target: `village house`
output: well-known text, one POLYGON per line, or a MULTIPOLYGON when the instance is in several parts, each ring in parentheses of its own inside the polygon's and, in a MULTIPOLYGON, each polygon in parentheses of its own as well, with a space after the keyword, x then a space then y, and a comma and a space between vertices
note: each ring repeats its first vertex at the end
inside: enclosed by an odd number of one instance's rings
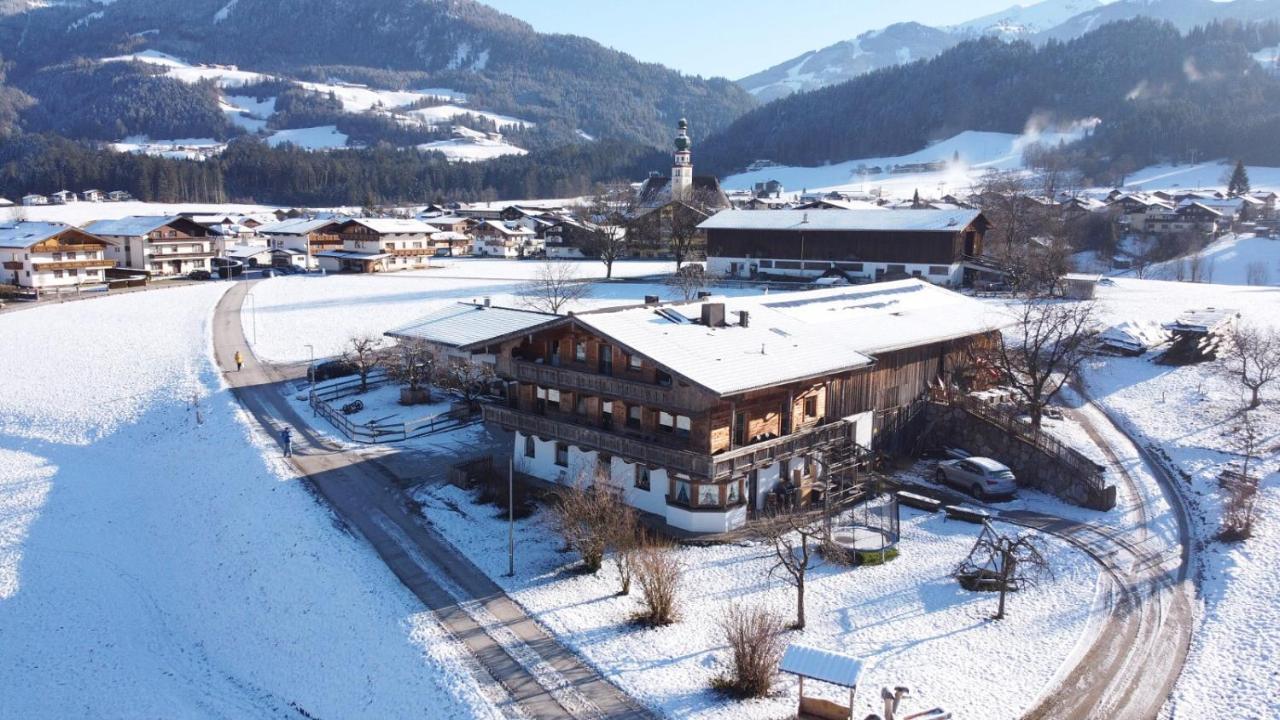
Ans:
POLYGON ((897 441, 902 419, 933 384, 946 381, 964 365, 959 359, 970 343, 990 341, 990 314, 978 302, 916 279, 872 286, 632 307, 575 314, 471 344, 464 350, 493 354, 498 374, 509 381, 506 404, 484 407, 485 422, 513 432, 512 458, 518 472, 549 483, 591 482, 599 473, 621 488, 628 503, 679 530, 696 533, 722 532, 742 525, 749 516, 781 502, 804 501, 815 490, 824 451, 854 443, 866 452, 897 441))
POLYGON ((110 256, 121 267, 145 271, 152 277, 177 277, 196 271, 211 271, 213 267, 212 259, 217 256, 216 243, 205 228, 187 217, 175 216, 131 216, 119 219, 94 221, 85 227, 86 231, 111 241, 110 256))
POLYGON ((337 231, 343 220, 328 218, 308 218, 300 217, 262 225, 257 228, 258 233, 266 237, 269 247, 287 254, 276 254, 281 258, 288 257, 290 265, 295 262, 292 258, 295 253, 299 253, 303 256, 302 266, 312 270, 318 268, 317 254, 321 252, 339 250, 343 249, 343 240, 337 231))
POLYGON ((471 254, 473 239, 470 234, 449 230, 444 230, 434 233, 430 237, 430 243, 434 256, 445 257, 463 256, 471 254))
POLYGON ((365 273, 425 267, 434 251, 431 245, 430 235, 440 231, 435 227, 415 219, 377 218, 357 218, 341 222, 335 230, 342 240, 342 248, 315 253, 320 267, 328 271, 359 272, 365 273))
POLYGON ((131 194, 126 191, 118 190, 108 191, 106 196, 108 201, 115 202, 120 202, 132 200, 131 194))
POLYGON ((438 357, 446 360, 478 362, 494 368, 497 358, 477 344, 498 337, 531 330, 541 325, 560 320, 563 316, 525 309, 494 306, 486 297, 482 302, 461 302, 442 308, 383 334, 399 341, 421 341, 428 345, 438 357))
POLYGON ((36 206, 49 204, 49 200, 47 196, 36 194, 26 194, 21 199, 21 204, 25 206, 36 206))
POLYGON ((477 224, 472 230, 472 254, 479 256, 492 256, 508 258, 520 258, 532 255, 543 249, 543 243, 538 240, 535 232, 519 225, 496 220, 486 220, 477 224))
POLYGON ((78 198, 77 194, 71 191, 63 189, 49 195, 49 199, 52 204, 68 204, 77 202, 78 198))
POLYGON ((1163 200, 1153 196, 1140 193, 1128 193, 1116 196, 1109 204, 1111 209, 1116 215, 1116 221, 1122 231, 1141 233, 1145 232, 1147 215, 1161 215, 1174 211, 1174 204, 1170 201, 1163 200))
POLYGON ((105 197, 102 191, 95 189, 89 189, 81 192, 80 196, 83 201, 88 202, 102 202, 105 197))
POLYGON ((116 265, 107 255, 107 249, 111 247, 111 241, 94 235, 73 226, 52 222, 14 222, 0 226, 0 282, 37 291, 104 283, 106 270, 116 265))
POLYGON ((723 210, 700 225, 707 233, 707 271, 718 275, 736 278, 774 277, 815 278, 836 273, 853 282, 891 279, 913 276, 956 287, 964 282, 967 259, 982 255, 983 237, 989 224, 979 210, 875 210, 765 211, 723 210))

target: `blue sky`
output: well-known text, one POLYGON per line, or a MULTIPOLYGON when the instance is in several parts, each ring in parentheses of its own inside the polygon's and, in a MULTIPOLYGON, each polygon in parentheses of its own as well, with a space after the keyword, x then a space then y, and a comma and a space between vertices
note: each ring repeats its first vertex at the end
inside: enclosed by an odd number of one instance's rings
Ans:
POLYGON ((494 8, 527 21, 537 30, 586 36, 645 61, 658 62, 687 73, 736 79, 801 54, 898 21, 915 21, 931 25, 951 25, 1017 5, 1035 4, 1028 0, 802 0, 790 4, 771 0, 480 0, 494 8))

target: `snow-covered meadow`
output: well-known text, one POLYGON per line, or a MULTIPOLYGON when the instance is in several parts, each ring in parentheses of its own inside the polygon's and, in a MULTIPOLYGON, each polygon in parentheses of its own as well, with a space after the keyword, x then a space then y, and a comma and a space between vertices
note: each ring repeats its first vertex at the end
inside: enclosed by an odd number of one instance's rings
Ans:
POLYGON ((0 355, 0 698, 0 716, 30 718, 109 717, 499 717, 468 669, 468 657, 367 547, 346 533, 278 458, 274 445, 250 428, 222 381, 209 349, 211 312, 225 287, 209 284, 34 308, 0 316, 0 333, 23 351, 0 355))
MULTIPOLYGON (((536 275, 542 263, 535 261, 471 258, 433 260, 434 269, 365 275, 289 276, 270 279, 257 284, 242 316, 246 334, 259 358, 275 362, 305 361, 311 356, 306 344, 312 344, 317 358, 339 354, 353 333, 372 333, 378 335, 453 302, 489 299, 496 305, 521 307, 520 289, 536 275)), ((659 283, 594 283, 590 297, 572 306, 568 310, 641 302, 647 293, 673 298, 672 289, 659 283)), ((631 278, 673 271, 674 263, 663 261, 620 261, 614 265, 614 278, 631 278)), ((594 261, 564 261, 575 263, 580 278, 604 278, 604 264, 594 261)))
MULTIPOLYGON (((1158 365, 1150 354, 1137 358, 1101 358, 1090 364, 1086 374, 1091 394, 1120 421, 1161 450, 1185 477, 1179 480, 1181 491, 1189 499, 1197 544, 1201 592, 1198 624, 1186 666, 1166 710, 1174 717, 1194 717, 1235 709, 1240 717, 1272 717, 1280 715, 1280 677, 1276 673, 1276 648, 1280 646, 1280 580, 1274 571, 1280 560, 1280 388, 1271 388, 1263 407, 1250 413, 1263 438, 1264 460, 1254 470, 1261 478, 1254 537, 1241 543, 1225 544, 1214 539, 1221 518, 1223 497, 1217 481, 1221 470, 1238 465, 1237 428, 1245 399, 1239 382, 1218 372, 1217 363, 1177 367, 1158 365)), ((1107 324, 1128 320, 1170 321, 1183 310, 1208 307, 1237 309, 1245 322, 1280 326, 1280 288, 1250 287, 1117 279, 1114 286, 1099 288, 1098 310, 1107 324)))
MULTIPOLYGON (((1049 545, 1055 576, 1036 590, 1013 595, 1006 620, 991 622, 995 596, 963 591, 950 575, 955 565, 965 558, 978 534, 979 527, 903 507, 901 557, 882 566, 853 568, 825 564, 810 571, 807 596, 808 626, 787 639, 862 656, 867 661, 856 701, 855 718, 879 711, 878 688, 903 684, 911 688, 911 712, 941 705, 966 720, 1005 720, 1030 708, 1061 667, 1085 643, 1094 609, 1097 569, 1086 555, 1058 541, 1049 545)), ((516 577, 506 578, 506 524, 491 506, 474 504, 465 492, 450 486, 437 486, 416 496, 433 525, 540 621, 631 694, 669 718, 780 718, 794 715, 795 678, 782 678, 774 697, 743 703, 725 698, 709 687, 728 659, 718 622, 733 603, 769 606, 789 619, 794 616, 794 589, 771 571, 770 547, 749 542, 677 549, 684 571, 680 592, 681 620, 665 629, 642 629, 628 623, 639 604, 636 597, 617 596, 617 573, 609 563, 595 576, 574 572, 575 555, 563 553, 551 518, 544 510, 516 524, 516 577)), ((840 690, 826 689, 832 700, 844 700, 840 690)))

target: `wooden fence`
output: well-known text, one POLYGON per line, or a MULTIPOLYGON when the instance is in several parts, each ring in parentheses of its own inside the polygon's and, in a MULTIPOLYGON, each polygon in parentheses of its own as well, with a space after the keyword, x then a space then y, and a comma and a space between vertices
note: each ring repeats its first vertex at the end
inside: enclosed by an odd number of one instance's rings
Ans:
MULTIPOLYGON (((309 403, 318 415, 322 416, 349 439, 358 443, 372 444, 410 440, 473 424, 479 419, 466 404, 457 404, 445 413, 397 423, 388 424, 372 422, 361 424, 355 423, 334 406, 333 401, 356 395, 360 392, 360 378, 355 378, 325 385, 310 394, 309 403)), ((384 371, 378 370, 368 376, 367 389, 374 389, 393 383, 392 379, 384 371)))

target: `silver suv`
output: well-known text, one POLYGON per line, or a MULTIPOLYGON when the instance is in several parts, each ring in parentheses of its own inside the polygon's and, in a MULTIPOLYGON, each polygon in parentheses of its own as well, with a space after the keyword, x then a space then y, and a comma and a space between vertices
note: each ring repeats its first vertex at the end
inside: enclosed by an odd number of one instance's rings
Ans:
POLYGON ((1001 463, 992 459, 983 457, 971 457, 940 462, 937 469, 936 478, 939 483, 950 485, 967 491, 980 501, 990 497, 1013 496, 1017 491, 1016 478, 1009 468, 1001 463))

